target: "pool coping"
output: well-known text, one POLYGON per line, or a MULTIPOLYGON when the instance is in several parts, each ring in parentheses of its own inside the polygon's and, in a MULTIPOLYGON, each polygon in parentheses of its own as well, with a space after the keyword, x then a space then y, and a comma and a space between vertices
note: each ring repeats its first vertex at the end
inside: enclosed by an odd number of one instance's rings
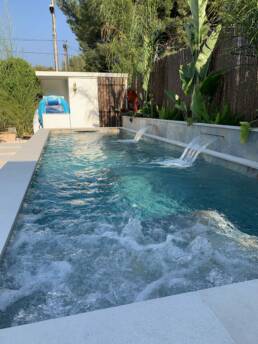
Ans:
POLYGON ((38 160, 39 160, 44 147, 48 139, 49 131, 41 128, 28 142, 25 142, 15 155, 11 156, 5 164, 0 170, 0 191, 1 189, 0 198, 0 259, 4 252, 7 243, 10 236, 18 214, 35 170, 38 160))
MULTIPOLYGON (((246 159, 232 155, 215 151, 213 150, 208 149, 204 149, 202 153, 201 154, 202 156, 211 157, 215 159, 217 160, 215 161, 224 161, 228 162, 232 164, 232 166, 226 166, 228 167, 235 170, 234 165, 240 166, 246 168, 246 170, 238 170, 238 172, 243 172, 244 174, 258 176, 258 162, 252 160, 246 159)), ((143 136, 149 138, 167 143, 182 148, 186 148, 187 144, 183 142, 169 139, 159 136, 145 133, 143 136)), ((136 133, 137 131, 138 130, 130 129, 125 127, 121 127, 121 129, 132 133, 136 133)))
POLYGON ((0 330, 0 344, 104 344, 190 344, 257 344, 258 332, 258 280, 243 282, 160 298, 73 315, 0 330))
MULTIPOLYGON (((258 279, 202 290, 161 298, 69 316, 0 330, 0 344, 57 344, 61 343, 70 344, 103 344, 121 344, 125 343, 134 344, 168 344, 172 342, 176 344, 219 344, 256 344, 258 336, 258 279)), ((29 140, 0 170, 0 217, 1 221, 0 234, 0 258, 5 248, 37 164, 48 138, 50 131, 42 129, 29 140)), ((164 142, 171 143, 184 148, 185 144, 146 134, 146 137, 154 138, 164 142)))

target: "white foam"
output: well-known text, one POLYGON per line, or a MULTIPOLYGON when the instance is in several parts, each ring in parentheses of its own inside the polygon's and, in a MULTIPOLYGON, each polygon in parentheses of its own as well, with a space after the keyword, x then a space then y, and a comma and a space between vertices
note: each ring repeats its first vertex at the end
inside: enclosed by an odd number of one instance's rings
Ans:
POLYGON ((170 159, 156 162, 156 164, 158 164, 164 167, 184 168, 188 168, 192 166, 198 157, 204 150, 206 148, 213 143, 216 139, 214 136, 203 135, 195 137, 190 143, 189 143, 180 157, 181 158, 175 159, 170 159))
POLYGON ((17 300, 18 300, 20 296, 20 292, 16 290, 13 290, 4 288, 0 288, 0 311, 5 311, 5 310, 9 305, 13 303, 17 300))
POLYGON ((127 143, 129 144, 134 143, 138 143, 146 132, 148 131, 148 129, 152 127, 152 125, 148 125, 138 130, 135 135, 134 139, 119 139, 113 142, 123 143, 127 143))
POLYGON ((4 314, 10 312, 10 308, 15 309, 12 324, 17 325, 27 322, 46 319, 111 306, 203 288, 206 288, 258 277, 258 238, 240 232, 232 223, 219 213, 211 211, 203 211, 187 215, 173 215, 162 219, 162 223, 144 222, 136 218, 130 218, 125 211, 123 225, 118 227, 112 223, 104 221, 93 224, 84 221, 84 230, 77 231, 74 225, 61 232, 47 229, 45 234, 35 222, 34 227, 27 226, 25 231, 20 232, 16 241, 13 241, 8 254, 8 269, 1 283, 0 309, 4 314))

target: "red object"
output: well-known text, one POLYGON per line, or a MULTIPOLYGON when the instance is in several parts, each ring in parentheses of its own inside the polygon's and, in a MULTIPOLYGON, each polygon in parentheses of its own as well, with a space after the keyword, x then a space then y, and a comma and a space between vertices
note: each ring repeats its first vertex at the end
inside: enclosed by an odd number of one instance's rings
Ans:
POLYGON ((139 101, 137 93, 133 90, 132 89, 128 89, 127 93, 128 109, 131 110, 136 113, 138 111, 139 107, 139 101))

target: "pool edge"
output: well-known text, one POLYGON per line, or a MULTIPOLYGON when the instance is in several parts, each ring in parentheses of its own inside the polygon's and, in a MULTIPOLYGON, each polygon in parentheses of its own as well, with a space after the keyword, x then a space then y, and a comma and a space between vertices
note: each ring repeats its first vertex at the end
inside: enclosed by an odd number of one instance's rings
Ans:
POLYGON ((1 211, 0 218, 1 222, 0 233, 0 260, 5 250, 6 246, 9 239, 18 214, 31 181, 36 167, 49 136, 49 130, 41 129, 27 142, 20 149, 12 158, 10 158, 0 170, 0 207, 1 211))
MULTIPOLYGON (((217 164, 232 170, 250 177, 258 178, 258 162, 251 160, 224 153, 223 153, 208 149, 204 149, 201 154, 208 162, 217 164)), ((184 149, 187 147, 187 144, 181 141, 173 140, 160 136, 145 133, 144 135, 145 137, 167 143, 184 149)), ((133 133, 137 133, 137 130, 125 127, 121 127, 120 129, 133 133)))
POLYGON ((160 298, 74 315, 4 329, 0 329, 0 340, 2 344, 57 344, 61 343, 72 344, 95 344, 99 343, 112 344, 134 343, 145 344, 167 344, 176 343, 184 344, 188 343, 195 344, 257 344, 258 328, 256 324, 258 320, 258 296, 257 292, 258 286, 258 279, 242 282, 160 298))

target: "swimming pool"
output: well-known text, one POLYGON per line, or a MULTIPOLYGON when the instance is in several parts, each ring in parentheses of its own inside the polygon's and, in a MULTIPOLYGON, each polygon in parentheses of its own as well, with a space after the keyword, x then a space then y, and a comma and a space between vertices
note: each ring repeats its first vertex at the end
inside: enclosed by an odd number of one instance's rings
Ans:
POLYGON ((94 133, 52 134, 38 167, 20 213, 7 249, 0 266, 0 324, 1 328, 79 313, 179 293, 251 279, 258 277, 258 184, 256 180, 208 163, 200 159, 192 168, 184 169, 166 168, 156 163, 181 155, 172 146, 156 141, 141 141, 136 144, 124 144, 116 140, 129 137, 123 131, 119 136, 94 133))

